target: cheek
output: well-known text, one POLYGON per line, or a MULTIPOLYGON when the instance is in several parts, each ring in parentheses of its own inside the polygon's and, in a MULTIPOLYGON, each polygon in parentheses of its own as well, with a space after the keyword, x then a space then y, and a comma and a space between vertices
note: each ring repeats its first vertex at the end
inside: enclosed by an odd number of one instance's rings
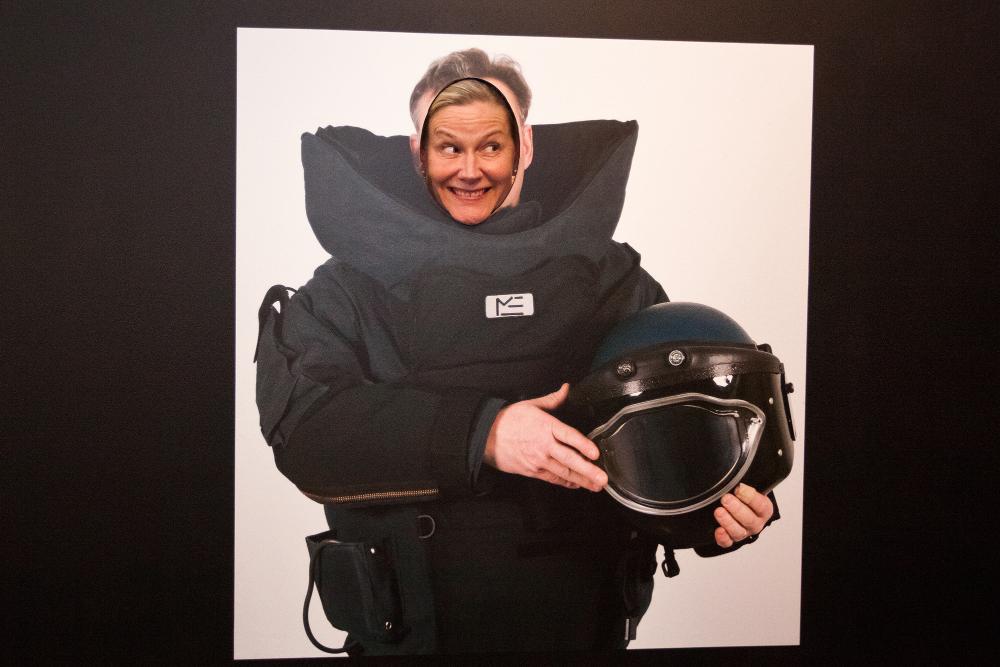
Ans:
POLYGON ((440 185, 451 176, 451 171, 448 167, 448 164, 438 159, 431 158, 426 162, 427 176, 432 185, 440 185))
POLYGON ((513 172, 513 158, 503 158, 490 165, 489 170, 490 179, 497 183, 509 182, 512 178, 513 172))

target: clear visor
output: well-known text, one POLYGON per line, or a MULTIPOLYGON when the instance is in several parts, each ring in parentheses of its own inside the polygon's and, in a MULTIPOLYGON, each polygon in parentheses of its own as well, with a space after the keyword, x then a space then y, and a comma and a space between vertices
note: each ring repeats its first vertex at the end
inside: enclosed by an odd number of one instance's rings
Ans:
POLYGON ((600 461, 609 477, 607 490, 617 501, 630 508, 647 514, 661 515, 680 514, 696 510, 714 502, 738 483, 751 463, 762 433, 765 419, 763 412, 754 405, 743 400, 721 399, 702 394, 688 393, 659 398, 627 406, 588 435, 602 451, 600 461))

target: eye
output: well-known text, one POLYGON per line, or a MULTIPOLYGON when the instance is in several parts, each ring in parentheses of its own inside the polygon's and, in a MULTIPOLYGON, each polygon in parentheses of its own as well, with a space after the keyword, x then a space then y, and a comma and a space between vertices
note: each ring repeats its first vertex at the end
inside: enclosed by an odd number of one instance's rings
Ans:
POLYGON ((458 148, 453 145, 447 144, 440 147, 441 152, 447 154, 458 154, 458 148))
POLYGON ((491 142, 484 147, 485 152, 494 153, 501 151, 501 145, 495 142, 491 142))

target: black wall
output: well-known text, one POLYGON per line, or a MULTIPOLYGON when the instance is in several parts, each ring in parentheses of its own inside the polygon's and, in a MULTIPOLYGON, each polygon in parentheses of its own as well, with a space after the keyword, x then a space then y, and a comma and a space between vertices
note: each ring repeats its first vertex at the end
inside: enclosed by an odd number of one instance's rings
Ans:
MULTIPOLYGON (((943 649, 964 654, 991 635, 987 541, 997 520, 976 515, 994 470, 996 353, 995 175, 998 10, 996 3, 776 2, 471 3, 440 0, 399 6, 394 2, 65 3, 5 2, 1 5, 3 285, 2 377, 5 659, 215 664, 230 661, 232 641, 235 79, 236 27, 280 27, 815 44, 815 57, 802 647, 634 653, 629 661, 764 659, 812 660, 843 655, 943 649)), ((733 600, 737 613, 759 614, 751 600, 733 600)))

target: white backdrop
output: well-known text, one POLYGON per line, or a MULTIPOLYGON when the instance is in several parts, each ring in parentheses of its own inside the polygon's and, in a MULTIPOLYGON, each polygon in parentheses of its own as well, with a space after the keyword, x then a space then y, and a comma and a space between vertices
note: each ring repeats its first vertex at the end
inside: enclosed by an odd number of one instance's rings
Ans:
MULTIPOLYGON (((412 133, 407 107, 410 92, 431 59, 472 46, 518 59, 534 94, 528 121, 538 124, 602 118, 639 121, 640 132, 622 217, 615 238, 633 246, 673 300, 706 303, 731 315, 759 342, 770 342, 796 387, 791 406, 798 438, 793 472, 776 490, 782 516, 754 545, 720 558, 702 559, 689 551, 678 552, 681 575, 669 580, 657 573, 655 599, 630 648, 798 644, 799 631, 806 336, 812 77, 812 46, 702 43, 270 29, 238 29, 237 138, 234 658, 322 656, 308 641, 301 627, 301 606, 307 581, 307 557, 303 537, 326 528, 321 506, 305 498, 277 470, 257 425, 252 358, 257 332, 256 311, 267 288, 276 282, 298 288, 326 258, 305 218, 299 135, 325 125, 355 125, 383 135, 412 133)), ((327 645, 340 645, 343 635, 328 626, 314 598, 313 630, 327 645)))

